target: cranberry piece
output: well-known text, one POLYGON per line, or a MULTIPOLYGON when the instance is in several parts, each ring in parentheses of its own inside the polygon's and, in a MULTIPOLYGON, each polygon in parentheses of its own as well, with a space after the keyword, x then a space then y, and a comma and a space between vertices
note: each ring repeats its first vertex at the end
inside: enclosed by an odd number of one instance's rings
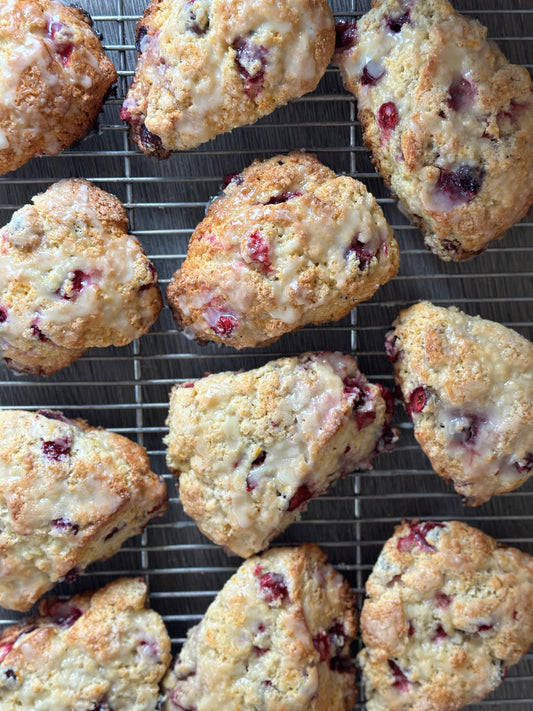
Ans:
POLYGON ((67 438, 59 438, 55 440, 42 442, 42 450, 44 455, 49 459, 54 461, 58 461, 69 456, 71 451, 72 442, 70 438, 66 437, 67 438))
POLYGON ((264 633, 266 630, 266 625, 263 623, 259 623, 258 626, 258 632, 260 633, 264 633))
POLYGON ((272 205, 281 204, 289 200, 302 195, 302 193, 298 191, 286 191, 280 193, 276 195, 271 196, 265 204, 268 205, 272 205))
POLYGON ((62 602, 58 601, 51 604, 47 609, 47 613, 52 619, 54 623, 61 627, 67 628, 72 626, 83 614, 82 610, 72 605, 68 602, 62 602))
POLYGON ((349 656, 340 655, 332 658, 329 662, 329 666, 331 670, 338 673, 351 674, 355 674, 355 669, 349 656))
POLYGON ((264 463, 267 454, 265 450, 262 450, 256 458, 252 461, 251 466, 253 468, 257 467, 264 463))
POLYGON ((482 624, 477 627, 477 633, 486 632, 494 629, 494 625, 492 624, 482 624))
POLYGON ((255 231, 246 237, 245 246, 246 254, 251 261, 251 262, 259 264, 261 268, 264 272, 268 271, 271 265, 271 258, 269 245, 259 231, 255 231))
POLYGON ((120 531, 124 528, 124 524, 123 526, 116 526, 104 537, 104 541, 110 540, 113 537, 120 531))
POLYGON ((313 643, 315 648, 319 654, 321 662, 328 660, 330 655, 330 641, 328 633, 324 631, 320 631, 313 639, 313 643))
POLYGON ((36 413, 49 419, 65 422, 70 422, 64 416, 61 412, 52 411, 48 410, 40 410, 36 413))
POLYGON ((52 521, 52 525, 56 528, 60 530, 64 531, 68 533, 69 531, 72 535, 76 535, 79 531, 79 525, 74 523, 68 519, 60 518, 52 521))
POLYGON ((160 137, 146 128, 144 124, 141 129, 139 138, 141 146, 146 152, 156 154, 162 150, 162 142, 160 137))
POLYGON ((410 14, 408 10, 407 12, 402 15, 398 17, 387 16, 385 19, 387 27, 394 33, 399 33, 401 30, 404 24, 410 24, 410 14))
POLYGON ((67 66, 75 47, 72 41, 73 35, 71 29, 62 23, 60 22, 50 22, 47 29, 48 38, 53 42, 56 52, 60 56, 63 67, 67 66))
POLYGON ((437 189, 444 193, 452 202, 458 204, 467 203, 474 199, 481 188, 484 179, 485 171, 481 168, 464 164, 452 171, 441 168, 436 185, 437 189))
POLYGON ((269 603, 279 601, 283 602, 289 599, 289 593, 284 576, 277 573, 264 573, 259 579, 259 585, 264 599, 269 603))
POLYGON ((39 341, 44 342, 50 342, 50 340, 41 330, 38 326, 36 322, 34 321, 30 326, 30 330, 33 337, 38 338, 39 341))
POLYGON ((60 290, 60 294, 62 298, 66 300, 70 300, 76 297, 90 282, 90 276, 81 270, 75 270, 71 278, 70 277, 71 285, 71 293, 66 293, 64 289, 60 290))
POLYGON ((345 50, 352 47, 356 44, 358 39, 357 30, 357 21, 340 20, 335 24, 336 38, 335 48, 341 50, 345 50))
POLYGON ((530 473, 533 469, 533 452, 528 452, 523 460, 513 462, 513 464, 516 470, 520 473, 530 473))
POLYGON ((422 524, 409 524, 410 532, 405 536, 398 539, 397 548, 400 552, 410 552, 415 547, 422 551, 432 553, 436 551, 436 548, 432 545, 428 543, 425 537, 430 531, 437 527, 444 528, 444 524, 429 521, 422 524))
POLYGON ((272 681, 267 679, 268 680, 263 680, 261 683, 261 687, 266 688, 270 688, 273 686, 272 681))
POLYGON ((487 421, 485 417, 470 413, 464 413, 462 416, 467 422, 463 429, 455 433, 453 439, 454 442, 462 444, 468 449, 473 450, 475 449, 480 430, 487 421))
POLYGON ((0 324, 4 323, 7 320, 8 314, 7 308, 4 306, 0 306, 0 324))
POLYGON ((5 677, 6 675, 7 679, 16 679, 17 677, 16 672, 12 669, 7 669, 5 672, 5 677))
MULTIPOLYGON (((148 31, 144 24, 138 27, 136 34, 135 46, 138 53, 141 54, 142 50, 141 46, 143 38, 147 35, 148 31)), ((122 119, 122 114, 121 117, 122 119)))
POLYGON ((409 686, 410 682, 397 664, 397 663, 390 659, 388 661, 388 665, 393 675, 394 680, 392 686, 396 689, 401 692, 406 692, 409 690, 409 686))
POLYGON ((383 427, 382 432, 379 438, 374 451, 376 455, 385 452, 390 452, 394 450, 398 439, 398 431, 393 428, 386 422, 383 427))
POLYGON ((269 650, 269 648, 262 648, 254 645, 253 648, 254 653, 257 657, 261 657, 265 655, 269 650))
POLYGON ((436 629, 431 639, 431 641, 436 642, 442 641, 443 640, 449 637, 449 636, 441 625, 439 624, 436 629))
MULTIPOLYGON (((189 16, 186 25, 186 29, 191 32, 192 32, 198 36, 203 36, 208 32, 209 28, 209 18, 205 18, 201 24, 198 20, 197 16, 192 7, 188 7, 188 14, 189 16)), ((190 0, 186 5, 192 6, 195 0, 190 0)))
POLYGON ((300 485, 290 500, 288 507, 288 511, 292 511, 300 507, 307 501, 313 497, 313 489, 309 485, 305 484, 300 485))
POLYGON ((355 414, 355 420, 359 431, 363 429, 371 424, 375 421, 376 415, 375 411, 371 410, 366 410, 362 411, 357 409, 354 414, 355 414))
POLYGON ((415 628, 412 622, 409 622, 408 633, 409 638, 415 634, 415 628))
POLYGON ((75 567, 69 571, 68 572, 64 577, 65 582, 70 583, 74 582, 79 576, 80 573, 82 569, 78 567, 75 567))
POLYGON ((426 405, 429 394, 428 390, 425 387, 421 386, 414 389, 411 393, 409 397, 409 401, 406 408, 409 415, 412 416, 412 413, 418 413, 422 412, 426 405))
POLYGON ((399 121, 399 117, 396 105, 392 102, 386 102, 379 107, 377 114, 377 121, 381 129, 386 131, 393 130, 397 125, 399 121))
POLYGON ((237 185, 241 185, 244 181, 243 175, 239 173, 230 174, 225 176, 223 180, 222 187, 223 191, 230 183, 237 185))
POLYGON ((358 234, 352 241, 344 253, 344 258, 347 259, 354 253, 358 261, 358 268, 362 271, 368 267, 375 255, 373 251, 368 248, 368 245, 360 241, 358 234))
POLYGON ((344 626, 341 622, 336 621, 329 629, 328 631, 330 643, 335 650, 337 654, 341 652, 344 647, 346 643, 346 632, 344 626))
POLYGON ((381 396, 385 402, 386 406, 386 410, 387 414, 392 415, 394 411, 394 399, 391 390, 380 383, 377 383, 377 387, 379 388, 381 396))
POLYGON ((395 334, 394 330, 390 330, 386 335, 385 340, 385 350, 388 360, 393 363, 397 362, 400 355, 401 349, 400 340, 395 334))
POLYGON ((15 644, 11 642, 12 643, 8 643, 1 645, 0 646, 0 664, 2 663, 5 658, 9 653, 15 644))
POLYGON ((266 66, 266 57, 269 51, 262 45, 257 46, 252 44, 244 38, 239 38, 231 45, 235 51, 235 60, 240 74, 244 80, 244 92, 250 98, 255 98, 260 92, 263 86, 266 66))
POLYGON ((363 403, 366 399, 365 396, 366 392, 364 384, 360 378, 346 378, 343 382, 343 394, 346 396, 353 396, 354 402, 358 402, 361 397, 363 403))
POLYGON ((132 120, 132 116, 128 108, 124 105, 120 108, 119 116, 120 114, 120 119, 125 122, 130 123, 132 120))
POLYGON ((469 107, 472 103, 476 93, 474 86, 463 77, 459 77, 452 82, 449 89, 449 98, 447 102, 450 108, 455 111, 459 111, 469 107))
POLYGON ((438 592, 434 597, 434 601, 436 606, 441 609, 445 609, 449 607, 453 599, 452 597, 442 592, 438 592))
POLYGON ((361 83, 363 86, 374 85, 382 78, 385 73, 385 69, 381 65, 374 61, 369 61, 364 67, 362 72, 361 83))
POLYGON ((228 314, 221 314, 213 327, 214 332, 223 337, 229 337, 238 325, 238 320, 235 316, 228 314))

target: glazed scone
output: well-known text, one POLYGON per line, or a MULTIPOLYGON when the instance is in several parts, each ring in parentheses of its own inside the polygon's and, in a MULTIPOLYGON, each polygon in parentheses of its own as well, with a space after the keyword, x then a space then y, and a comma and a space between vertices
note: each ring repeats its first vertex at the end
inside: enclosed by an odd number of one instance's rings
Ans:
POLYGON ((212 340, 239 348, 270 344, 282 335, 308 324, 337 320, 347 315, 356 304, 370 298, 378 288, 397 273, 399 261, 398 246, 378 204, 362 184, 346 176, 339 176, 319 162, 315 156, 299 152, 255 162, 229 181, 222 196, 212 202, 205 217, 191 237, 187 258, 168 285, 167 298, 175 319, 185 335, 203 343, 212 340))
POLYGON ((92 562, 113 556, 126 539, 141 532, 150 519, 163 514, 167 507, 167 492, 163 480, 151 471, 148 457, 144 448, 126 438, 102 429, 91 427, 83 420, 69 420, 58 412, 44 411, 0 410, 0 564, 0 606, 25 612, 45 592, 65 577, 72 578, 92 562))
POLYGON ((14 214, 9 224, 0 230, 0 356, 9 367, 16 371, 47 376, 70 364, 91 347, 122 346, 146 333, 159 315, 162 303, 155 270, 136 239, 127 233, 128 219, 122 203, 114 196, 81 179, 67 179, 56 183, 14 214))
POLYGON ((154 711, 158 708, 159 684, 171 661, 170 640, 162 619, 155 611, 146 608, 147 588, 144 580, 121 578, 94 592, 77 595, 66 601, 44 600, 39 604, 39 615, 4 630, 0 636, 0 706, 3 711, 109 711, 154 711))
POLYGON ((83 138, 93 126, 101 109, 104 98, 116 80, 117 74, 112 62, 105 54, 89 17, 80 8, 68 6, 52 0, 7 0, 0 4, 0 174, 16 169, 35 156, 45 154, 54 155, 83 138))
POLYGON ((138 56, 135 76, 121 111, 121 118, 130 124, 130 138, 147 154, 166 159, 171 150, 190 149, 236 127, 252 123, 292 99, 312 91, 323 75, 334 51, 335 35, 333 16, 326 0, 260 0, 252 3, 241 0, 152 0, 137 26, 136 41, 138 56))
POLYGON ((297 357, 285 357, 248 372, 227 372, 209 376, 173 388, 168 419, 169 433, 166 438, 168 467, 179 479, 180 499, 187 514, 193 518, 204 534, 233 553, 246 557, 265 549, 271 540, 298 518, 310 499, 326 492, 337 480, 358 468, 369 468, 373 456, 392 447, 397 436, 390 426, 392 415, 392 394, 379 384, 370 384, 358 368, 354 358, 340 353, 310 353, 297 357))
POLYGON ((274 549, 245 561, 214 599, 199 625, 191 629, 179 656, 162 683, 166 693, 163 711, 243 711, 248 708, 257 711, 351 711, 356 698, 355 671, 350 658, 350 645, 357 632, 355 598, 347 582, 328 562, 325 554, 314 543, 297 547, 274 549))
POLYGON ((513 330, 491 321, 465 314, 454 307, 442 308, 427 302, 422 302, 402 311, 394 323, 395 328, 387 336, 386 348, 394 367, 396 381, 402 391, 407 410, 413 421, 415 435, 438 475, 451 480, 468 505, 481 505, 492 496, 514 490, 531 476, 533 468, 533 344, 513 330))
POLYGON ((482 532, 461 522, 453 521, 445 523, 410 521, 396 527, 394 535, 386 543, 366 584, 367 597, 361 615, 361 632, 365 647, 358 656, 369 711, 454 711, 484 698, 502 682, 509 666, 517 663, 533 642, 533 558, 517 549, 503 546, 482 532))
POLYGON ((533 98, 530 76, 526 68, 510 64, 496 45, 486 40, 487 30, 479 22, 456 13, 447 0, 374 0, 372 10, 358 21, 356 27, 343 23, 339 27, 336 60, 341 69, 346 88, 358 98, 358 111, 366 145, 372 152, 374 162, 387 184, 398 197, 406 214, 424 234, 426 245, 444 260, 461 260, 480 252, 526 214, 533 200, 533 141, 533 98))

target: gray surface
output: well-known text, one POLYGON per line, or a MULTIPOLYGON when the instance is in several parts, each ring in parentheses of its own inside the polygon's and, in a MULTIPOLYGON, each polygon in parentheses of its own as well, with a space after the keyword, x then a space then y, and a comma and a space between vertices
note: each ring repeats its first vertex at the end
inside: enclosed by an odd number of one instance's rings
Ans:
MULTIPOLYGON (((171 488, 171 507, 164 519, 148 527, 143 536, 130 540, 110 562, 95 565, 72 585, 61 585, 55 590, 63 595, 102 584, 121 574, 144 574, 150 581, 152 606, 163 614, 177 650, 190 625, 196 623, 217 591, 239 563, 205 539, 183 513, 165 466, 162 442, 169 387, 177 380, 200 376, 206 371, 254 367, 278 355, 314 349, 338 349, 357 353, 361 369, 373 379, 391 384, 392 374, 383 350, 383 337, 400 308, 422 298, 497 320, 533 339, 532 282, 533 224, 527 220, 511 229, 504 239, 475 260, 456 265, 444 263, 424 249, 420 233, 409 227, 373 169, 361 142, 354 101, 343 89, 336 69, 330 68, 316 91, 252 126, 241 128, 197 149, 177 154, 162 164, 135 151, 119 118, 119 107, 134 67, 133 30, 144 5, 138 0, 84 0, 120 73, 117 98, 107 102, 100 124, 101 132, 61 156, 34 160, 16 172, 0 178, 0 225, 8 221, 12 212, 56 179, 83 176, 120 197, 129 209, 132 228, 154 262, 164 286, 183 258, 189 237, 225 174, 239 171, 255 158, 298 148, 312 150, 332 169, 359 177, 376 196, 395 229, 401 249, 401 274, 342 322, 304 330, 260 351, 239 352, 213 347, 198 348, 177 333, 167 308, 149 335, 122 349, 94 350, 66 370, 48 379, 16 376, 0 365, 0 404, 5 407, 54 407, 129 436, 148 447, 154 469, 165 476, 171 488)), ((341 481, 329 495, 311 503, 301 522, 292 526, 278 542, 316 541, 325 549, 333 563, 346 574, 361 600, 364 582, 384 541, 402 517, 460 518, 492 535, 533 553, 532 513, 533 481, 514 492, 475 509, 464 508, 453 491, 431 472, 428 462, 415 441, 403 410, 396 415, 403 434, 397 452, 376 459, 374 471, 341 481)), ((481 19, 512 61, 533 66, 533 9, 525 0, 472 2, 457 0, 456 7, 481 19)), ((531 652, 510 672, 507 681, 490 699, 472 708, 523 711, 533 708, 533 656, 531 652)), ((333 0, 332 8, 337 17, 359 15, 370 3, 333 0)), ((0 624, 19 617, 2 610, 0 624)))

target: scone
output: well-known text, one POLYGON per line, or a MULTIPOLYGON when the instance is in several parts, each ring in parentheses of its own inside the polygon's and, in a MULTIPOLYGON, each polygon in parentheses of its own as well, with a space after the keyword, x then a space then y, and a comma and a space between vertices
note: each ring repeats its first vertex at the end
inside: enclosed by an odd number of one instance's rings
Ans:
POLYGON ((70 364, 91 347, 123 346, 147 332, 158 316, 162 303, 155 270, 136 239, 127 233, 128 219, 122 203, 114 196, 81 179, 69 179, 58 182, 13 214, 11 221, 0 232, 0 357, 12 370, 38 375, 49 375, 70 364))
POLYGON ((92 562, 114 555, 126 539, 141 532, 150 519, 163 514, 167 507, 167 493, 163 480, 151 471, 148 456, 143 447, 117 434, 90 426, 83 420, 67 420, 60 412, 42 411, 0 410, 0 582, 0 606, 25 611, 45 592, 64 578, 72 578, 92 562))
POLYGON ((350 711, 355 701, 355 670, 350 659, 350 645, 357 632, 355 598, 347 582, 327 561, 326 555, 313 543, 293 548, 278 548, 244 562, 215 598, 199 625, 191 629, 179 656, 162 683, 166 693, 163 711, 242 711, 246 709, 267 711, 350 711))
POLYGON ((191 516, 205 535, 218 544, 245 558, 265 549, 271 540, 298 518, 310 499, 324 493, 341 477, 358 468, 369 468, 373 456, 393 446, 397 434, 389 427, 392 416, 392 394, 379 384, 370 384, 351 356, 335 353, 310 353, 297 357, 285 357, 248 372, 227 372, 209 376, 174 388, 171 395, 167 438, 167 466, 179 479, 180 499, 187 514, 191 516))
POLYGON ((333 16, 326 0, 194 0, 152 0, 137 26, 136 41, 138 56, 135 76, 121 111, 121 118, 130 124, 130 138, 147 154, 166 159, 171 150, 192 148, 236 127, 252 123, 292 99, 312 91, 323 75, 334 51, 335 35, 333 16))
POLYGON ((407 410, 413 421, 415 436, 430 460, 433 468, 443 478, 452 480, 455 488, 470 506, 482 504, 492 496, 514 490, 531 476, 533 468, 533 344, 514 331, 497 323, 465 314, 454 307, 444 308, 423 302, 401 311, 394 324, 395 328, 387 336, 386 348, 394 367, 396 381, 402 391, 407 410))
POLYGON ((356 27, 342 23, 339 28, 336 60, 341 69, 346 88, 357 96, 359 117, 367 146, 372 152, 374 162, 387 184, 398 197, 405 212, 424 234, 426 245, 444 260, 462 260, 480 252, 526 214, 533 200, 533 141, 533 98, 530 76, 526 68, 510 64, 496 45, 486 40, 487 30, 475 20, 458 14, 446 0, 374 0, 372 10, 358 21, 356 27))
POLYGON ((314 157, 299 151, 262 161, 256 161, 241 173, 231 178, 222 196, 212 202, 205 217, 191 237, 187 258, 168 285, 167 298, 175 319, 185 335, 202 343, 212 340, 238 348, 253 347, 274 342, 282 335, 308 324, 337 320, 347 315, 356 304, 370 298, 378 288, 397 273, 399 261, 398 246, 378 204, 361 183, 346 176, 338 176, 314 157))
POLYGON ((0 636, 0 706, 3 711, 104 711, 154 711, 158 708, 159 684, 170 662, 170 640, 162 619, 155 611, 146 608, 147 588, 144 580, 121 578, 92 593, 79 594, 64 602, 51 599, 41 601, 38 615, 25 622, 5 629, 0 636))
POLYGON ((367 597, 361 615, 361 631, 365 647, 358 656, 369 711, 454 711, 484 698, 502 682, 509 666, 517 663, 533 641, 533 558, 517 549, 503 546, 477 529, 456 521, 444 523, 411 521, 403 523, 386 543, 366 584, 367 597))
POLYGON ((35 156, 44 154, 54 155, 83 138, 94 125, 104 99, 118 75, 110 59, 106 57, 97 35, 93 30, 89 16, 77 7, 66 6, 53 0, 10 0, 0 3, 0 173, 5 173, 21 166, 35 156))

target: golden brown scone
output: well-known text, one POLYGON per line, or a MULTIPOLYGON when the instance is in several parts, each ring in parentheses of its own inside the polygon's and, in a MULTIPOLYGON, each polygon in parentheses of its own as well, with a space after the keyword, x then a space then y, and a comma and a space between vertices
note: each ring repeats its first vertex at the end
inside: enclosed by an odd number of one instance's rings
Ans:
POLYGON ((355 671, 350 659, 350 645, 357 632, 355 598, 346 580, 334 570, 319 547, 312 543, 292 548, 277 548, 245 561, 215 598, 199 625, 191 629, 179 656, 162 683, 166 693, 163 711, 219 711, 222 700, 224 711, 351 711, 356 698, 355 671))
POLYGON ((324 493, 342 477, 356 469, 369 468, 374 455, 392 448, 397 436, 390 426, 393 405, 392 394, 379 384, 371 384, 359 370, 353 357, 339 353, 309 353, 296 357, 281 358, 251 371, 218 373, 174 388, 170 396, 167 466, 179 477, 180 499, 187 514, 192 517, 205 535, 234 553, 246 557, 264 550, 272 539, 288 527, 306 507, 309 500, 324 493))
POLYGON ((170 640, 162 619, 155 611, 147 608, 147 587, 144 580, 121 578, 96 591, 76 595, 64 602, 51 599, 40 601, 38 615, 20 624, 4 629, 0 637, 0 706, 3 711, 153 711, 158 708, 159 684, 170 662, 170 640))
POLYGON ((141 532, 150 519, 163 514, 167 507, 167 492, 163 480, 151 471, 148 457, 144 448, 124 437, 89 425, 82 420, 68 420, 60 412, 42 411, 0 410, 0 577, 0 606, 25 611, 44 593, 66 576, 72 577, 96 560, 108 558, 115 554, 126 539, 141 532))
POLYGON ((54 184, 45 192, 33 198, 32 203, 15 212, 9 224, 0 231, 0 356, 12 370, 39 375, 49 375, 70 364, 88 348, 125 345, 148 331, 160 312, 162 301, 155 270, 136 239, 127 233, 128 219, 122 203, 114 196, 81 179, 67 179, 54 184))
POLYGON ((239 348, 271 344, 282 335, 308 324, 336 320, 346 316, 356 304, 369 298, 397 273, 399 262, 398 246, 378 204, 361 183, 346 176, 338 176, 309 153, 293 152, 263 161, 256 160, 240 174, 232 176, 222 196, 212 202, 205 217, 191 237, 187 258, 168 285, 167 298, 176 321, 185 335, 202 343, 212 340, 239 348))
POLYGON ((484 698, 502 682, 509 666, 517 663, 533 641, 533 558, 514 548, 507 548, 478 530, 458 521, 443 523, 410 521, 396 527, 394 535, 386 543, 366 584, 367 597, 361 615, 361 631, 365 647, 358 657, 369 711, 454 711, 484 698))
POLYGON ((121 118, 130 124, 130 138, 147 154, 166 159, 171 150, 192 148, 236 127, 252 123, 292 99, 312 91, 324 73, 334 51, 335 36, 333 16, 326 0, 187 0, 152 0, 137 26, 136 43, 138 55, 135 77, 121 111, 121 118))
POLYGON ((514 490, 531 476, 533 468, 533 344, 514 331, 494 322, 465 314, 454 307, 441 308, 426 301, 402 311, 394 323, 395 328, 387 336, 387 352, 394 365, 396 381, 402 391, 407 410, 413 421, 415 436, 429 458, 433 468, 443 478, 452 480, 455 488, 470 506, 482 504, 492 496, 514 490))
POLYGON ((35 156, 45 154, 54 155, 83 138, 93 126, 100 110, 105 96, 117 78, 115 67, 105 55, 88 15, 81 9, 64 5, 53 0, 9 0, 0 3, 0 174, 16 169, 35 156))
POLYGON ((357 27, 344 22, 338 27, 338 47, 336 58, 342 72, 346 88, 355 94, 366 143, 382 176, 400 200, 405 212, 424 234, 426 245, 444 260, 461 260, 480 252, 526 214, 533 200, 533 98, 530 76, 526 68, 510 64, 496 45, 486 40, 487 30, 479 22, 456 13, 447 0, 374 0, 372 10, 357 21, 357 27))

